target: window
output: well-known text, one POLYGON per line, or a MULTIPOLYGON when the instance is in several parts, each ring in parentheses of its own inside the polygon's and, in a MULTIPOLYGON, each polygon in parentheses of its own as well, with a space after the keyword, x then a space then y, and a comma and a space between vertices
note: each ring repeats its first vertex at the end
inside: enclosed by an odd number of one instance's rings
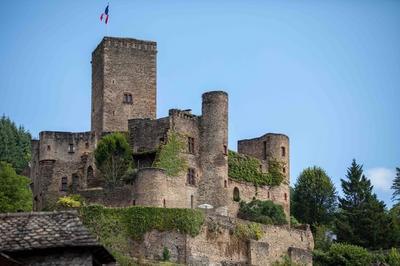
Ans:
POLYGON ((67 191, 68 184, 68 180, 67 177, 62 177, 61 180, 61 186, 60 191, 67 191))
POLYGON ((266 160, 267 158, 267 143, 265 140, 263 143, 263 159, 266 160))
POLYGON ((195 196, 191 195, 191 207, 193 210, 194 206, 194 197, 195 196))
POLYGON ((233 191, 233 200, 237 202, 241 201, 240 200, 240 193, 238 188, 236 186, 233 191))
POLYGON ((74 145, 73 144, 69 144, 68 151, 70 153, 74 153, 74 145))
POLYGON ((190 168, 188 169, 187 178, 187 183, 190 185, 196 185, 195 170, 194 168, 190 168))
POLYGON ((284 166, 282 170, 284 174, 285 172, 286 174, 286 168, 284 166))
POLYGON ((75 194, 78 190, 79 184, 79 179, 78 175, 74 174, 72 176, 72 190, 75 194))
POLYGON ((123 99, 123 103, 127 104, 131 104, 133 103, 133 99, 132 94, 128 93, 124 93, 123 99))
POLYGON ((136 200, 135 199, 132 201, 132 205, 135 206, 136 204, 136 200))
POLYGON ((50 151, 51 150, 51 146, 49 145, 47 145, 47 151, 50 151))
POLYGON ((287 193, 284 193, 284 200, 287 201, 287 193))
POLYGON ((281 147, 281 156, 284 157, 286 156, 286 151, 285 147, 281 147))
POLYGON ((224 145, 224 155, 228 155, 228 152, 227 145, 224 145))
POLYGON ((227 188, 227 180, 224 180, 224 188, 227 188))
POLYGON ((89 147, 89 143, 87 141, 85 144, 86 149, 90 148, 89 147))
POLYGON ((192 154, 194 154, 195 150, 194 149, 194 138, 190 137, 188 137, 188 152, 192 154))
POLYGON ((163 199, 163 207, 166 208, 166 201, 167 200, 163 199))
POLYGON ((270 192, 268 190, 267 196, 269 200, 270 197, 270 192))

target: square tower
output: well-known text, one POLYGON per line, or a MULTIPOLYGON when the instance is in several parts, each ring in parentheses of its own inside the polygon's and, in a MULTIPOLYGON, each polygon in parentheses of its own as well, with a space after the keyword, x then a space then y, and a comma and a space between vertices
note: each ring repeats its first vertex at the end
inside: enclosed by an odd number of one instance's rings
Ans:
POLYGON ((104 37, 102 41, 92 53, 92 99, 91 122, 91 130, 99 135, 103 132, 128 131, 128 119, 141 118, 156 119, 156 57, 157 51, 155 42, 126 38, 104 37))

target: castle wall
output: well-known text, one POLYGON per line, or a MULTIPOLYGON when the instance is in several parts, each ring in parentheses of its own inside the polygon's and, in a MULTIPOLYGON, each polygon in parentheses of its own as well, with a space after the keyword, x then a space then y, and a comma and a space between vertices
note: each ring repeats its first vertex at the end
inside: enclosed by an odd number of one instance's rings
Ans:
POLYGON ((139 241, 133 241, 133 256, 145 256, 145 258, 158 260, 162 259, 162 253, 165 246, 170 252, 172 262, 184 263, 190 265, 258 265, 267 266, 281 259, 281 255, 290 255, 294 261, 300 262, 306 265, 312 265, 312 258, 311 253, 313 249, 313 239, 311 231, 307 228, 303 230, 282 226, 260 225, 264 233, 264 237, 258 241, 254 240, 247 240, 239 238, 233 233, 237 222, 244 223, 249 223, 243 220, 220 216, 211 215, 207 217, 206 221, 201 230, 199 235, 192 237, 174 231, 170 232, 159 232, 154 230, 145 234, 143 240, 139 241))
POLYGON ((123 38, 115 38, 105 37, 92 54, 92 131, 99 135, 103 132, 128 131, 128 120, 135 118, 145 118, 156 119, 156 43, 154 42, 123 38))
POLYGON ((112 189, 100 188, 101 187, 94 188, 90 188, 77 191, 85 200, 87 203, 100 204, 105 206, 114 207, 127 207, 133 205, 134 193, 134 187, 131 185, 127 185, 120 187, 116 187, 112 189))
POLYGON ((201 138, 200 149, 200 157, 202 173, 202 177, 199 183, 198 192, 198 198, 199 204, 211 204, 217 212, 226 213, 227 210, 228 200, 224 186, 224 182, 227 178, 228 174, 227 147, 228 143, 228 96, 226 92, 218 91, 204 93, 202 97, 202 113, 200 127, 200 134, 201 138))
POLYGON ((252 183, 240 181, 229 179, 228 186, 228 193, 230 200, 228 207, 228 212, 230 216, 236 217, 239 209, 239 202, 233 201, 233 192, 236 187, 239 190, 240 200, 248 202, 254 199, 264 200, 270 200, 277 204, 282 205, 289 222, 290 212, 290 199, 289 194, 287 190, 287 186, 285 185, 271 187, 267 186, 260 186, 256 187, 252 183), (286 192, 286 197, 284 196, 286 192))
POLYGON ((87 187, 87 178, 86 173, 89 166, 93 168, 93 176, 96 172, 94 164, 92 152, 96 144, 96 137, 90 132, 75 133, 67 132, 55 132, 45 131, 40 133, 39 140, 32 143, 34 154, 32 161, 32 176, 34 187, 34 204, 35 210, 40 210, 44 208, 51 208, 59 197, 71 193, 76 193, 78 189, 87 187), (65 178, 67 183, 62 187, 63 178, 65 178))

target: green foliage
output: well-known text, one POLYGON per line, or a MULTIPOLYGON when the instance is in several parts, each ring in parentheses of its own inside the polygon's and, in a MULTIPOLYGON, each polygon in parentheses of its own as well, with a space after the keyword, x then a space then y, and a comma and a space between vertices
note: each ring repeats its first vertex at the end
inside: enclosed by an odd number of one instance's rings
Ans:
POLYGON ((182 136, 175 132, 170 132, 168 136, 168 140, 166 144, 160 146, 156 156, 156 160, 154 162, 153 166, 166 170, 167 176, 176 176, 182 171, 186 171, 188 164, 186 160, 183 155, 185 151, 186 147, 186 142, 182 136))
POLYGON ((322 168, 314 166, 303 170, 298 179, 294 189, 292 206, 293 214, 300 222, 309 224, 314 226, 318 224, 329 224, 333 222, 334 214, 336 207, 336 191, 333 183, 330 178, 322 168))
POLYGON ((15 171, 11 165, 5 162, 0 162, 0 212, 7 212, 28 211, 32 211, 32 193, 29 187, 30 181, 29 179, 23 176, 17 175, 15 171))
POLYGON ((199 233, 202 225, 204 221, 204 217, 203 213, 197 210, 189 209, 176 209, 149 207, 134 206, 126 208, 108 208, 98 205, 92 205, 80 207, 80 214, 85 225, 96 235, 100 238, 101 243, 110 249, 117 259, 120 257, 125 260, 129 260, 130 251, 131 247, 130 243, 131 239, 141 239, 145 233, 154 229, 160 231, 170 231, 175 230, 179 232, 195 236, 199 233))
POLYGON ((331 234, 332 232, 331 228, 325 225, 320 225, 315 227, 314 237, 315 249, 318 249, 324 251, 330 250, 329 249, 332 244, 333 243, 331 238, 329 236, 330 232, 331 234))
POLYGON ((30 133, 21 126, 19 128, 8 118, 3 115, 0 119, 0 161, 4 161, 10 163, 19 175, 27 166, 31 158, 31 137, 30 133))
POLYGON ((372 193, 372 186, 370 180, 363 175, 362 166, 357 164, 354 159, 351 166, 347 170, 347 180, 341 180, 344 197, 339 198, 339 210, 336 221, 336 231, 338 241, 349 243, 371 249, 388 248, 390 244, 389 230, 390 220, 385 209, 385 204, 377 199, 376 195, 372 193))
POLYGON ((163 257, 163 261, 169 261, 170 259, 170 252, 167 247, 164 247, 162 257, 163 257))
POLYGON ((235 227, 234 234, 239 239, 247 241, 248 240, 259 240, 264 236, 264 232, 260 224, 254 223, 243 223, 237 222, 235 227))
POLYGON ((283 224, 287 224, 286 217, 282 206, 274 203, 271 201, 252 200, 252 201, 248 203, 244 202, 240 202, 240 206, 238 214, 238 217, 243 219, 252 221, 264 224, 276 224, 280 225, 283 224))
POLYGON ((391 266, 400 266, 400 254, 396 248, 392 248, 386 258, 386 262, 391 266))
POLYGON ((298 264, 292 261, 291 260, 289 257, 290 256, 284 255, 280 261, 274 261, 276 262, 272 263, 272 266, 300 266, 300 264, 298 264))
POLYGON ((79 208, 84 204, 82 197, 79 195, 70 195, 68 196, 60 197, 57 202, 57 209, 79 208))
POLYGON ((105 136, 100 140, 94 152, 96 165, 103 175, 108 185, 113 186, 118 185, 122 180, 131 166, 132 158, 131 149, 126 138, 124 134, 118 133, 113 133, 105 136))
POLYGON ((300 225, 300 224, 297 219, 293 216, 290 216, 290 223, 292 226, 296 226, 300 225))
POLYGON ((372 262, 373 256, 364 248, 358 246, 340 243, 336 243, 331 245, 331 246, 327 252, 319 251, 314 251, 314 265, 335 266, 361 266, 370 265, 372 262))
POLYGON ((393 181, 391 188, 393 190, 392 199, 393 200, 398 202, 399 204, 400 200, 400 168, 396 168, 396 176, 393 181))
POLYGON ((389 235, 390 246, 400 246, 400 204, 397 204, 393 206, 389 212, 389 218, 390 222, 389 227, 390 232, 389 235))
POLYGON ((240 154, 230 150, 228 153, 228 173, 229 177, 236 180, 250 182, 256 185, 261 186, 266 185, 273 186, 277 186, 281 184, 284 179, 284 175, 282 172, 282 163, 277 161, 272 160, 268 162, 268 173, 263 173, 260 169, 261 162, 257 159, 253 157, 246 155, 240 154))

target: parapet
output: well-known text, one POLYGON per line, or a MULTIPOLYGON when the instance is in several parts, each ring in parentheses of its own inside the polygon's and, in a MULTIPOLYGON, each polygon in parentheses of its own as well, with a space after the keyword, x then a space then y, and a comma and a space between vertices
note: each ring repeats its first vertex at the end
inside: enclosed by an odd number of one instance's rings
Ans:
POLYGON ((93 52, 94 53, 101 48, 107 47, 124 48, 132 48, 134 49, 148 51, 152 51, 157 52, 157 43, 153 41, 141 40, 131 38, 111 37, 104 37, 103 39, 93 52))
POLYGON ((239 140, 238 143, 247 142, 259 141, 269 138, 267 137, 274 138, 281 138, 289 140, 289 137, 287 135, 279 133, 266 133, 260 137, 249 139, 247 139, 239 140))
POLYGON ((184 110, 176 109, 170 109, 169 112, 169 116, 174 116, 183 118, 188 119, 196 119, 197 117, 197 116, 191 113, 191 109, 184 110))
POLYGON ((84 140, 88 141, 96 136, 91 132, 90 131, 86 132, 70 132, 52 131, 43 131, 39 133, 39 136, 40 140, 47 139, 66 140, 74 139, 77 140, 84 140))

